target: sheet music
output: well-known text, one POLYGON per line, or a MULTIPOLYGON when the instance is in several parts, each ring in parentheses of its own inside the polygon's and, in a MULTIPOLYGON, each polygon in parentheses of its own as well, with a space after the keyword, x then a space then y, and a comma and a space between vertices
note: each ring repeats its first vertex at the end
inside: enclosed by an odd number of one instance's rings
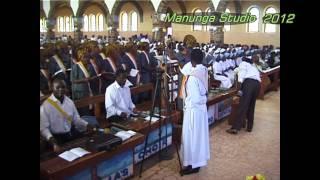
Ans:
MULTIPOLYGON (((155 122, 159 120, 159 118, 157 117, 152 117, 151 120, 151 122, 155 122)), ((148 121, 150 120, 150 116, 148 116, 145 118, 144 119, 148 121)))
POLYGON ((68 151, 62 152, 64 153, 59 154, 59 158, 60 156, 61 158, 66 160, 70 162, 85 155, 91 153, 87 151, 82 148, 78 147, 79 148, 74 148, 68 151))
POLYGON ((65 151, 65 152, 59 155, 60 158, 61 156, 61 158, 66 160, 70 162, 80 157, 75 154, 69 151, 65 151))
POLYGON ((136 132, 132 131, 120 131, 116 133, 115 136, 119 137, 123 140, 121 141, 124 141, 130 138, 136 134, 136 132))
POLYGON ((139 71, 140 70, 132 69, 131 68, 130 75, 132 77, 136 77, 139 71))
POLYGON ((133 136, 133 135, 137 135, 135 134, 137 133, 131 130, 126 131, 133 136))
POLYGON ((162 115, 161 117, 160 115, 155 113, 154 115, 159 117, 160 116, 161 118, 165 118, 167 117, 162 115))
POLYGON ((85 155, 90 153, 90 152, 85 150, 85 149, 78 147, 79 148, 74 148, 69 151, 75 154, 80 157, 81 157, 85 155))

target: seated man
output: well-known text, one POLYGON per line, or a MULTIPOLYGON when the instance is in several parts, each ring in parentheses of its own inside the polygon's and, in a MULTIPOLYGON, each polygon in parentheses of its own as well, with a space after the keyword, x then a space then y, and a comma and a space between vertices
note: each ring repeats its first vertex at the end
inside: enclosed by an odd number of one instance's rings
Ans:
POLYGON ((65 95, 66 87, 66 83, 62 80, 56 78, 53 82, 53 94, 41 105, 40 110, 40 133, 53 147, 54 152, 60 152, 59 144, 61 144, 74 139, 82 135, 83 131, 87 130, 91 132, 93 130, 93 126, 89 124, 79 116, 78 112, 72 100, 65 95))
POLYGON ((129 86, 133 85, 127 80, 127 73, 128 72, 121 68, 116 71, 116 78, 115 82, 108 86, 106 90, 105 97, 106 118, 110 121, 114 121, 129 118, 130 114, 137 113, 137 112, 131 98, 131 94, 129 86))

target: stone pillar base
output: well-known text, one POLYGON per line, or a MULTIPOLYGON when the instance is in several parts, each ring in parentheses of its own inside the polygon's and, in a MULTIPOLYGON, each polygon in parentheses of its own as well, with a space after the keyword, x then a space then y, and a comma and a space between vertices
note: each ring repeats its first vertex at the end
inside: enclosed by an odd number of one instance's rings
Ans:
POLYGON ((118 34, 117 29, 117 28, 112 27, 112 29, 108 31, 108 37, 107 35, 108 39, 107 39, 109 43, 115 42, 117 40, 119 32, 118 34))
POLYGON ((79 31, 75 31, 74 34, 74 40, 76 43, 80 43, 81 41, 82 35, 83 37, 83 32, 79 31))
POLYGON ((153 32, 154 30, 152 38, 154 40, 163 42, 164 40, 165 33, 163 31, 163 27, 154 27, 153 30, 154 28, 153 32))
POLYGON ((55 40, 55 33, 52 29, 48 29, 47 34, 47 39, 49 39, 49 41, 54 40, 55 40))

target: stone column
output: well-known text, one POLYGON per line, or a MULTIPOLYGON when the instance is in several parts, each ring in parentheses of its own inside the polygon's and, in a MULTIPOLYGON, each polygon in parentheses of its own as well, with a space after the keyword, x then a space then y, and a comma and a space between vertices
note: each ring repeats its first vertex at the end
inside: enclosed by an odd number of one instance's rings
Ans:
POLYGON ((160 14, 156 13, 153 16, 153 26, 152 33, 153 37, 152 35, 153 40, 160 41, 164 41, 164 37, 165 35, 164 30, 165 26, 164 28, 164 21, 163 23, 160 19, 160 14))
POLYGON ((83 35, 83 32, 81 30, 83 26, 83 17, 75 17, 74 15, 73 19, 74 25, 74 40, 76 43, 80 43, 81 39, 83 35))
POLYGON ((109 44, 110 43, 115 42, 117 40, 119 33, 118 34, 117 27, 119 26, 115 26, 114 24, 110 26, 110 28, 109 26, 107 30, 108 32, 108 36, 107 36, 109 44))
POLYGON ((56 19, 52 18, 48 18, 47 20, 46 18, 47 33, 47 38, 49 41, 50 42, 55 39, 55 36, 54 27, 56 23, 56 19))
POLYGON ((210 40, 213 40, 215 43, 222 44, 224 43, 224 35, 223 26, 216 26, 215 30, 211 31, 210 34, 210 40))
POLYGON ((107 37, 108 42, 111 43, 116 41, 118 37, 119 33, 117 30, 119 26, 119 16, 114 15, 112 16, 113 15, 109 16, 108 20, 108 24, 107 31, 108 32, 107 37))

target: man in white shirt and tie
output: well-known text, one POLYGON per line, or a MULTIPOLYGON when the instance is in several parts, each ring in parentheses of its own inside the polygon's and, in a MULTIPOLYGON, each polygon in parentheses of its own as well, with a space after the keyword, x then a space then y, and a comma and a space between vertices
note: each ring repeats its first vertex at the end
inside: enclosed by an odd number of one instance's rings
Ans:
POLYGON ((240 102, 239 107, 235 121, 233 123, 231 128, 227 130, 228 133, 233 134, 237 134, 240 130, 244 122, 245 118, 247 118, 248 122, 247 123, 247 131, 250 132, 252 131, 254 118, 254 114, 256 99, 259 93, 260 87, 261 77, 260 79, 260 74, 257 68, 253 63, 251 57, 244 57, 242 61, 239 66, 238 79, 239 83, 241 83, 240 86, 240 102))
POLYGON ((130 115, 131 114, 137 113, 135 106, 132 101, 131 96, 130 88, 128 87, 132 85, 127 79, 127 73, 128 72, 121 68, 116 71, 116 78, 115 82, 109 85, 106 90, 105 97, 106 118, 110 121, 115 121, 123 119, 127 119, 130 115))

